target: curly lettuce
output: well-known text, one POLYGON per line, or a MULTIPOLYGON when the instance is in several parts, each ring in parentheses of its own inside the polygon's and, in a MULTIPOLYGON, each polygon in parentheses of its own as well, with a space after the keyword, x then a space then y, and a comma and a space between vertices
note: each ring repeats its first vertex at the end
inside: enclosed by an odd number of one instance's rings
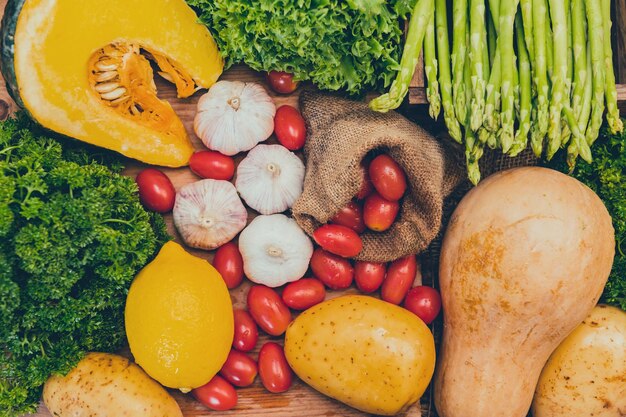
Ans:
POLYGON ((399 68, 399 60, 401 52, 402 20, 411 10, 416 0, 255 0, 187 0, 189 4, 198 10, 201 21, 206 24, 214 36, 228 65, 243 62, 258 71, 285 71, 293 74, 297 80, 310 80, 320 88, 328 90, 343 90, 351 94, 357 94, 366 90, 381 89, 389 86, 399 68))

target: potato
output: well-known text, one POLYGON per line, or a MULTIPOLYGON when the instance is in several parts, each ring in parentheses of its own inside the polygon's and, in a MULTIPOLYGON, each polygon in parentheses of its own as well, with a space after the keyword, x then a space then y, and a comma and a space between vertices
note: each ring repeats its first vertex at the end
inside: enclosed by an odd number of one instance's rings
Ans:
POLYGON ((52 376, 45 384, 43 394, 44 402, 53 416, 60 417, 182 417, 182 413, 177 403, 162 386, 153 380, 138 366, 121 356, 102 353, 88 353, 67 376, 52 376))
POLYGON ((570 334, 559 346, 552 355, 543 370, 536 390, 533 405, 533 417, 581 417, 585 416, 604 417, 617 417, 626 415, 626 313, 616 308, 601 305, 595 308, 587 319, 570 334))
POLYGON ((406 409, 420 398, 432 378, 435 364, 435 347, 433 337, 427 326, 414 314, 402 308, 371 297, 348 295, 321 303, 304 312, 290 324, 285 336, 285 353, 290 366, 301 379, 320 392, 362 411, 382 415, 394 415, 406 409))

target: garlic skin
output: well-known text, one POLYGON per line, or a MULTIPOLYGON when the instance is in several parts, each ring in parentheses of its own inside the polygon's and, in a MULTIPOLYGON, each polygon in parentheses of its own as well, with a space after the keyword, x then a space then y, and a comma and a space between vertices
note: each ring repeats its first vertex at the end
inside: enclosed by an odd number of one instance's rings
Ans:
POLYGON ((294 220, 281 214, 257 216, 244 230, 239 237, 239 248, 243 258, 245 275, 253 282, 274 288, 302 278, 308 269, 313 252, 313 245, 310 239, 294 220))
POLYGON ((256 83, 246 83, 238 81, 219 81, 211 87, 207 93, 200 98, 194 122, 194 129, 197 135, 208 148, 229 156, 251 149, 259 143, 269 138, 274 131, 274 118, 276 111, 276 106, 264 87, 256 83))
POLYGON ((234 186, 230 182, 207 179, 186 185, 178 191, 173 212, 174 223, 185 243, 191 247, 201 249, 212 250, 230 241, 247 225, 247 211, 239 197, 234 186))
POLYGON ((236 187, 241 196, 250 207, 262 214, 267 215, 283 212, 292 207, 295 202, 302 194, 305 171, 305 167, 303 163, 296 155, 280 145, 257 145, 239 165, 237 171, 236 187))

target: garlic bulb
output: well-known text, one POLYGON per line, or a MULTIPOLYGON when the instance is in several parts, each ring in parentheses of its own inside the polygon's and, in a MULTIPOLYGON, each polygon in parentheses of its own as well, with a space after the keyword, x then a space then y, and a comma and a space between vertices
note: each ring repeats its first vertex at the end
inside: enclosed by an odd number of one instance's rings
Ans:
POLYGON ((291 208, 297 199, 302 194, 305 169, 304 164, 296 155, 280 145, 259 145, 251 151, 243 161, 238 165, 236 184, 237 190, 248 205, 255 210, 266 215, 279 213, 291 208))
POLYGON ((302 278, 308 269, 313 252, 313 245, 311 241, 295 221, 281 214, 267 216, 263 215, 255 218, 241 234, 239 238, 239 248, 243 258, 245 275, 253 282, 271 287, 277 287, 302 278))
POLYGON ((230 156, 252 149, 256 145, 270 137, 274 129, 274 119, 276 108, 271 98, 260 84, 235 81, 219 81, 199 100, 194 123, 194 128, 197 135, 208 148, 230 156))
POLYGON ((235 187, 229 182, 208 179, 189 184, 181 188, 177 194, 173 214, 174 222, 177 229, 187 245, 195 248, 212 250, 230 241, 245 227, 247 220, 247 211, 236 192, 235 187))

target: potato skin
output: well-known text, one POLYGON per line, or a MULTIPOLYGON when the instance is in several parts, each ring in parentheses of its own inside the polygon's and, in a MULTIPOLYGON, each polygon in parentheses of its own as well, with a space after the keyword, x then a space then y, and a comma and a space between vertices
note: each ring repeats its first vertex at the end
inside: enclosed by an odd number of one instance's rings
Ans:
POLYGON ((626 415, 626 313, 614 307, 600 305, 593 310, 589 317, 568 336, 554 352, 543 370, 536 390, 533 405, 533 417, 583 417, 587 416, 602 417, 616 417, 626 415))
POLYGON ((402 308, 371 297, 348 295, 321 303, 304 312, 290 324, 285 337, 285 353, 290 366, 301 379, 320 392, 364 412, 382 415, 394 415, 406 409, 420 398, 432 378, 435 364, 435 348, 433 336, 428 328, 417 316, 402 308))
POLYGON ((177 403, 164 388, 152 379, 138 366, 121 356, 102 353, 88 353, 67 376, 51 376, 44 386, 43 396, 45 404, 54 417, 182 417, 182 413, 177 403))

